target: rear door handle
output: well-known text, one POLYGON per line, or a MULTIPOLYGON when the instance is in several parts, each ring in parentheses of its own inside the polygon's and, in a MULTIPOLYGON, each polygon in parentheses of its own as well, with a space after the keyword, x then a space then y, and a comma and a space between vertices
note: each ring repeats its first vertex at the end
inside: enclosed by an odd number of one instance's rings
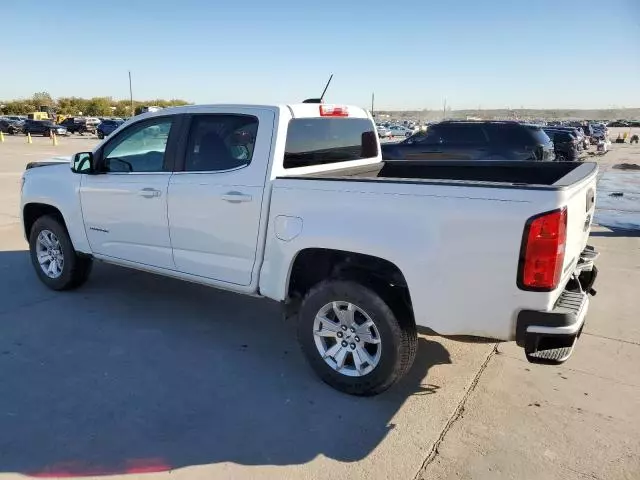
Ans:
POLYGON ((244 194, 241 192, 235 191, 231 191, 226 193, 221 196, 222 200, 226 201, 230 203, 236 203, 249 202, 253 200, 251 195, 244 194))
POLYGON ((139 191, 139 195, 143 197, 148 198, 160 197, 162 193, 161 191, 153 188, 145 188, 139 191))

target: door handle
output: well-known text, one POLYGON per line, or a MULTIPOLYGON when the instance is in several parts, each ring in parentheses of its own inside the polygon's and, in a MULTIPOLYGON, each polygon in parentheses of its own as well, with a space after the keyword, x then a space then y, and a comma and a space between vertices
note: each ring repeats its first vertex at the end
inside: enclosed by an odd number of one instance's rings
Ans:
POLYGON ((160 197, 162 193, 161 191, 153 188, 145 188, 139 191, 139 195, 143 197, 148 198, 160 197))
POLYGON ((253 200, 251 195, 244 194, 241 192, 235 191, 231 191, 226 193, 221 196, 222 200, 226 201, 230 203, 234 203, 249 202, 253 200))

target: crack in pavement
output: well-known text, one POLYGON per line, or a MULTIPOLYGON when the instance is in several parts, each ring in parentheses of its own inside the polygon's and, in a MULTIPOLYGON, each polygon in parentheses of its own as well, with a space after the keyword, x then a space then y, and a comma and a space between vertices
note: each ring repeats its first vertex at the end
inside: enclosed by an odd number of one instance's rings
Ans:
POLYGON ((605 480, 601 477, 600 477, 593 473, 587 473, 577 470, 565 465, 559 465, 559 467, 563 469, 571 472, 577 474, 582 477, 595 480, 605 480))
POLYGON ((499 342, 496 342, 479 369, 456 408, 443 428, 439 436, 432 446, 423 463, 414 477, 414 480, 420 480, 426 478, 425 474, 428 467, 438 455, 438 449, 444 440, 445 436, 452 427, 460 418, 465 409, 465 405, 471 394, 476 388, 483 373, 486 369, 490 361, 496 353, 499 342))
POLYGON ((638 342, 616 338, 606 336, 587 332, 584 332, 581 334, 595 337, 609 340, 617 342, 625 343, 633 345, 640 346, 640 342, 638 342))

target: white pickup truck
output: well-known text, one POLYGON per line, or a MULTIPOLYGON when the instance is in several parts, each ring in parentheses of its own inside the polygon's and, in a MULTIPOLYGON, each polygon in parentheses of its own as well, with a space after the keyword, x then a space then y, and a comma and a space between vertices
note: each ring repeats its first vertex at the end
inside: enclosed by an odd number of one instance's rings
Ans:
POLYGON ((39 162, 28 165, 22 180, 21 216, 37 276, 53 290, 77 288, 88 279, 93 259, 282 302, 289 316, 297 319, 300 345, 313 369, 327 384, 351 394, 370 395, 384 391, 408 371, 416 353, 418 327, 447 336, 481 336, 506 341, 515 339, 532 362, 561 362, 567 359, 582 329, 597 270, 593 262, 597 254, 587 243, 595 203, 596 163, 382 161, 375 125, 367 111, 357 107, 307 103, 277 106, 214 105, 180 107, 142 115, 124 124, 91 152, 77 153, 69 163, 39 162))

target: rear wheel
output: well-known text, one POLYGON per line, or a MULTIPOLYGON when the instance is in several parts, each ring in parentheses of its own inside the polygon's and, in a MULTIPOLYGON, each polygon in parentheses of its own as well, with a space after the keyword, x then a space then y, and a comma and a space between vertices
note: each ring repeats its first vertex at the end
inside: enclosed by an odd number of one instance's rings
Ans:
POLYGON ((100 139, 104 139, 104 134, 100 131, 97 132, 97 137, 100 139))
POLYGON ((368 396, 377 394, 389 388, 408 371, 415 357, 417 346, 417 334, 414 322, 409 318, 397 318, 385 301, 374 291, 356 282, 340 280, 327 280, 312 288, 304 299, 300 310, 298 328, 298 338, 303 351, 311 366, 324 382, 336 389, 352 395, 368 396))
POLYGON ((66 290, 76 288, 85 283, 89 276, 92 266, 92 258, 79 256, 73 246, 66 229, 59 220, 52 216, 43 216, 36 220, 31 230, 29 238, 30 254, 32 262, 38 276, 43 283, 53 290, 66 290))

